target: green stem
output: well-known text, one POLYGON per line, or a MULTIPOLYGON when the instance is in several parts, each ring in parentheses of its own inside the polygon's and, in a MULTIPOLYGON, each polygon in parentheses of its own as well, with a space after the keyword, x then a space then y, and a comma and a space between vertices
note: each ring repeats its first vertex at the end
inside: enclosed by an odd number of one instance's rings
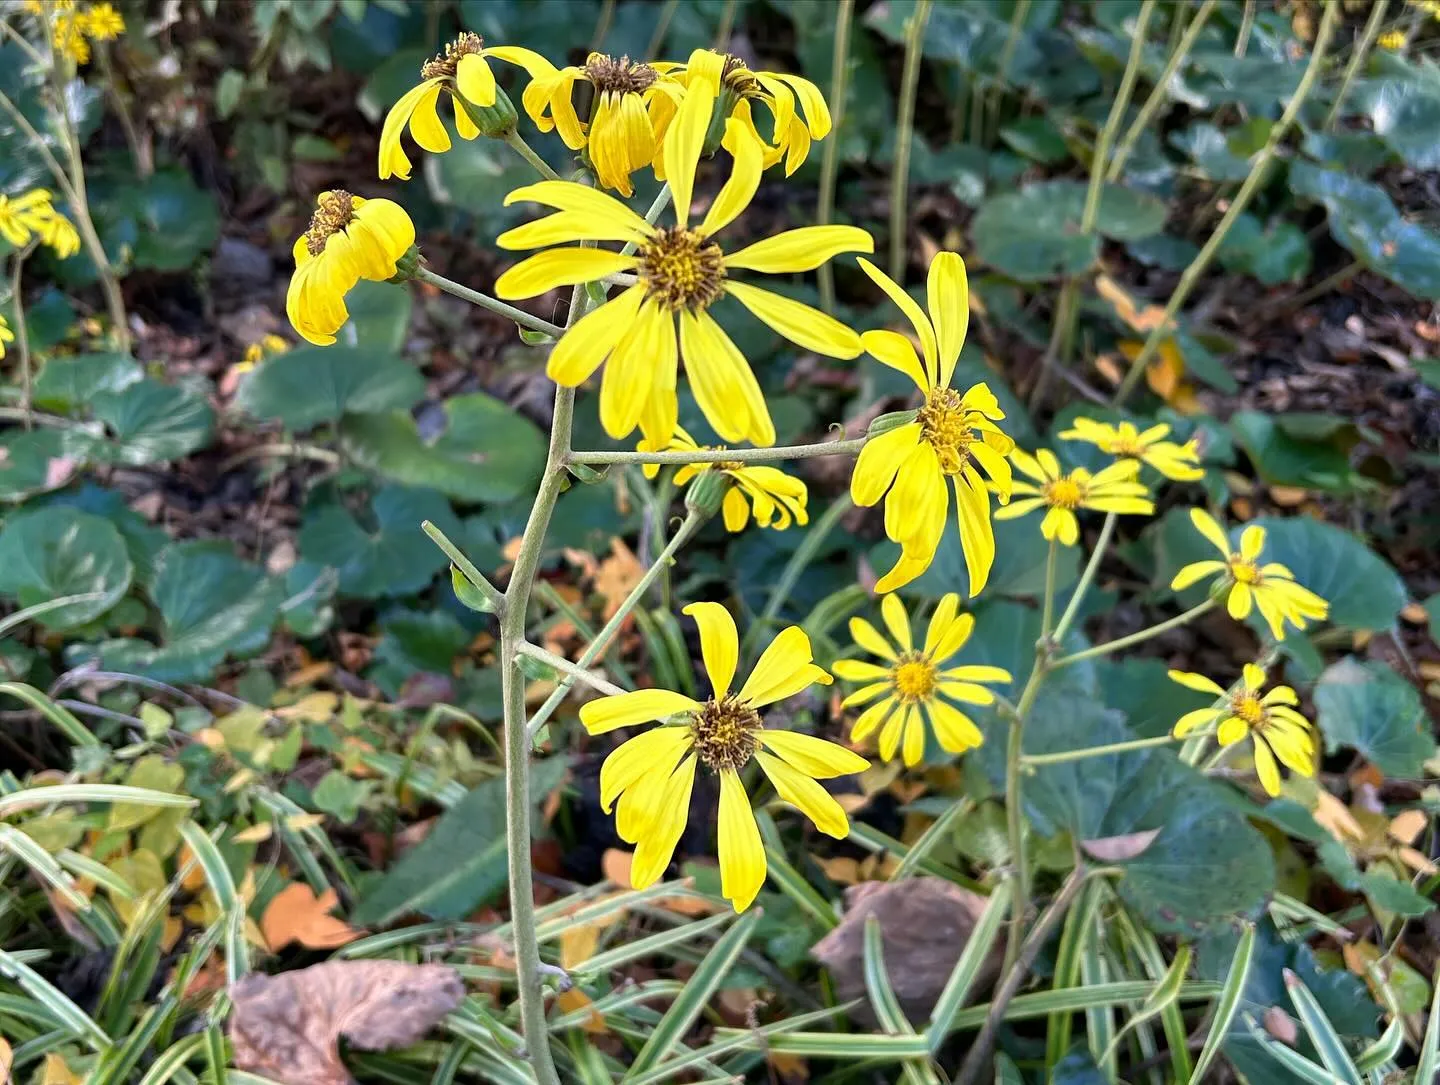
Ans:
POLYGON ((1327 0, 1309 62, 1300 82, 1280 119, 1273 127, 1249 173, 1214 232, 1183 274, 1165 309, 1162 317, 1133 361, 1114 399, 1114 405, 1120 406, 1129 398, 1163 341, 1173 334, 1172 322, 1214 257, 1225 237, 1260 187, 1281 141, 1287 135, 1316 82, 1339 14, 1340 5, 1334 0, 1327 0))
POLYGON ((1056 539, 1051 539, 1048 546, 1045 575, 1045 584, 1043 602, 1041 634, 1041 642, 1050 641, 1052 628, 1059 544, 1056 539))
MULTIPOLYGON (((662 571, 668 567, 675 555, 705 522, 704 515, 692 511, 680 525, 668 544, 584 651, 575 665, 582 670, 590 667, 600 658, 629 615, 643 598, 662 571)), ((574 678, 566 676, 526 724, 527 737, 532 740, 567 696, 574 683, 574 678)))
MULTIPOLYGON (((653 225, 669 205, 673 195, 669 183, 665 181, 644 216, 646 222, 653 225)), ((633 240, 626 243, 620 251, 621 255, 628 255, 638 250, 639 242, 633 240)))
POLYGON ((426 520, 421 523, 422 529, 437 546, 441 549, 463 576, 489 601, 494 612, 498 614, 502 612, 505 604, 505 595, 486 578, 478 569, 448 538, 433 522, 426 520))
POLYGON ((1187 623, 1214 608, 1216 604, 1213 599, 1208 599, 1177 616, 1124 637, 1089 648, 1054 660, 1053 664, 1055 668, 1066 666, 1088 659, 1104 656, 1145 641, 1187 623))
POLYGON ((929 17, 932 0, 917 0, 906 26, 904 64, 902 74, 891 190, 889 267, 890 278, 902 282, 904 273, 910 150, 913 137, 913 123, 924 33, 929 17))
POLYGON ((1237 36, 1234 52, 1234 57, 1241 58, 1245 56, 1254 25, 1255 11, 1258 0, 1244 0, 1241 24, 1237 36))
POLYGON ((1362 261, 1356 260, 1347 264, 1311 287, 1286 299, 1280 304, 1265 311, 1264 315, 1267 320, 1272 320, 1276 317, 1297 310, 1317 298, 1327 294, 1337 287, 1347 282, 1365 267, 1362 261))
POLYGON ((666 0, 656 21, 649 44, 644 55, 646 60, 652 60, 656 58, 663 44, 675 12, 679 5, 679 0, 666 0))
POLYGON ((1145 46, 1148 24, 1156 6, 1156 0, 1145 0, 1138 14, 1126 67, 1106 122, 1097 139, 1090 165, 1090 175, 1080 228, 1081 234, 1090 234, 1095 230, 1107 161, 1115 137, 1130 101, 1138 76, 1145 46))
POLYGON ((1389 0, 1372 0, 1372 6, 1360 40, 1352 54, 1331 108, 1323 124, 1323 130, 1328 131, 1333 128, 1340 115, 1354 79, 1362 69, 1381 30, 1389 0))
MULTIPOLYGON (((833 212, 838 170, 840 133, 845 114, 849 69, 848 61, 849 37, 855 0, 838 0, 832 50, 832 80, 831 85, 832 127, 823 153, 816 219, 818 225, 830 225, 833 212)), ((826 260, 817 271, 821 310, 833 317, 835 306, 834 270, 832 262, 826 260)))
POLYGON ((564 334, 565 329, 437 274, 424 266, 418 268, 414 276, 415 280, 427 283, 443 291, 509 319, 522 326, 557 338, 564 334))
POLYGON ((132 156, 137 175, 142 179, 149 179, 154 173, 153 154, 148 144, 141 140, 138 129, 131 114, 111 58, 109 43, 97 41, 94 52, 104 79, 106 92, 110 98, 132 156))
POLYGON ((24 415, 24 428, 29 431, 35 426, 32 414, 32 381, 31 362, 21 286, 23 264, 35 248, 37 241, 33 239, 14 255, 10 285, 12 306, 15 318, 14 332, 21 378, 21 398, 20 407, 24 415))
POLYGON ((562 179, 536 151, 516 131, 512 131, 504 137, 504 142, 539 173, 542 177, 548 180, 558 180, 562 179))
POLYGON ((751 624, 742 646, 741 656, 748 656, 756 640, 775 620, 780 609, 790 597, 795 584, 841 519, 853 506, 848 493, 837 498, 808 530, 770 591, 765 605, 757 620, 751 624))
POLYGON ((1022 755, 1021 760, 1022 768, 1030 769, 1036 766, 1069 762, 1101 756, 1166 745, 1179 741, 1168 734, 1163 736, 1132 740, 1104 745, 1048 754, 1022 755))
POLYGON ((727 47, 732 33, 739 0, 726 0, 717 29, 714 48, 721 52, 728 52, 727 47))
POLYGON ((1094 549, 1052 637, 1057 644, 1062 642, 1076 617, 1085 596, 1091 586, 1112 537, 1118 514, 1112 513, 1107 514, 1094 549))
POLYGON ((985 144, 987 148, 992 145, 998 131, 1008 73, 1032 0, 1016 0, 1004 45, 998 63, 994 83, 991 88, 989 107, 989 121, 985 135, 985 144))
POLYGON ((858 454, 868 438, 863 436, 858 438, 802 445, 723 449, 699 449, 692 451, 648 452, 632 451, 583 451, 570 453, 567 463, 593 465, 618 464, 647 464, 678 465, 723 462, 760 463, 838 455, 858 454))
POLYGON ((1171 80, 1197 40, 1218 0, 1205 0, 1185 31, 1176 49, 1172 51, 1150 94, 1120 143, 1106 173, 1106 181, 1113 182, 1118 180, 1128 159, 1142 133, 1147 130, 1156 113, 1168 98, 1171 80))
POLYGON ((1009 724, 1007 740, 1005 791, 1008 841, 1015 873, 1015 890, 1002 974, 1008 973, 1017 959, 1023 939, 1025 922, 1029 911, 1031 886, 1026 851, 1022 802, 1022 756, 1023 730, 1026 716, 1033 705, 1049 669, 1043 641, 1036 651, 1036 659, 1009 724))
POLYGON ((536 659, 564 675, 573 682, 578 680, 607 695, 615 695, 627 692, 620 687, 557 655, 538 645, 526 641, 520 643, 517 648, 518 653, 536 659))

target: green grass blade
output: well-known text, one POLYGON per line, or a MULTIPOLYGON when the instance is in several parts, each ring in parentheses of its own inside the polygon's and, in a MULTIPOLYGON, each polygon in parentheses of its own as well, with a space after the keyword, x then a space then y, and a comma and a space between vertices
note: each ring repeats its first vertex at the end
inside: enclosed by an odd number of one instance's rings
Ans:
POLYGON ((217 1024, 210 1024, 204 1033, 207 1062, 210 1073, 210 1085, 226 1085, 228 1072, 228 1047, 222 1028, 217 1024))
POLYGON ((926 829, 910 848, 891 877, 893 882, 913 875, 918 872, 920 864, 934 847, 949 837, 954 822, 975 808, 975 802, 967 796, 957 800, 926 829))
POLYGON ((767 858, 767 875, 774 884, 827 931, 834 929, 840 921, 835 909, 789 862, 773 817, 765 810, 756 810, 756 817, 767 858))
POLYGON ((1342 1039, 1314 997, 1295 974, 1288 969, 1283 972, 1288 993, 1296 1007, 1301 1023, 1316 1049, 1322 1062, 1331 1075, 1348 1085, 1363 1085, 1360 1072, 1346 1050, 1342 1039))
POLYGON ((1003 1053, 997 1052, 995 1056, 995 1085, 1025 1085, 1024 1079, 1020 1071, 1013 1061, 1003 1053))
MULTIPOLYGON (((244 934, 246 906, 240 899, 229 868, 211 837, 193 821, 187 821, 180 826, 181 834, 198 861, 224 918, 225 957, 229 982, 233 984, 250 969, 249 948, 244 934)), ((223 832, 225 826, 221 825, 216 832, 223 832)))
POLYGON ((1355 1066, 1362 1073, 1369 1073, 1391 1062, 1399 1052, 1404 1043, 1404 1021, 1392 987, 1377 964, 1373 961, 1366 970, 1380 990, 1390 1016, 1390 1021, 1385 1031, 1377 1041, 1366 1048, 1355 1060, 1355 1066))
POLYGON ((596 1012, 604 1016, 621 1013, 632 1008, 654 1000, 663 999, 673 1001, 685 987, 683 982, 671 980, 657 980, 644 982, 615 990, 594 1000, 591 1004, 574 1011, 553 1018, 550 1023, 551 1032, 557 1032, 580 1027, 596 1012))
POLYGON ((980 916, 933 1009, 927 1032, 932 1054, 938 1052, 944 1041, 951 1021, 968 996, 982 967, 995 943, 1002 925, 1008 913, 1012 882, 1008 880, 998 886, 980 916))
POLYGON ((71 604, 101 599, 106 595, 102 592, 94 592, 62 596, 32 605, 16 612, 0 620, 0 638, 20 624, 49 612, 71 604))
MULTIPOLYGON (((1173 1073, 1173 1081, 1188 1082, 1194 1069, 1188 1044, 1188 1032, 1178 1004, 1173 1001, 1160 1011, 1173 1073)), ((1158 980, 1166 975, 1167 970, 1159 944, 1154 935, 1141 924, 1135 921, 1128 909, 1121 909, 1117 914, 1117 925, 1151 978, 1158 980)))
POLYGON ((692 923, 684 924, 632 942, 625 943, 611 950, 600 953, 576 966, 575 971, 579 974, 603 974, 639 958, 663 951, 669 947, 684 943, 698 936, 728 923, 733 915, 721 913, 692 923))
POLYGON ((1176 1004, 1188 970, 1191 958, 1191 946, 1181 944, 1173 961, 1161 980, 1136 1013, 1128 1020, 1108 1046, 1105 1058, 1101 1059, 1102 1064, 1112 1057, 1120 1040, 1128 1030, 1137 1028, 1176 1004))
POLYGON ((1252 967, 1256 928, 1248 924, 1240 935, 1222 991, 1215 1007, 1209 1032, 1188 1082, 1201 1083, 1206 1082, 1205 1073, 1219 1052, 1234 1020, 1252 967))
POLYGON ((1433 994, 1426 1031, 1422 1040, 1415 1078, 1416 1082, 1434 1082, 1440 1074, 1440 967, 1437 968, 1432 978, 1433 994))
POLYGON ((104 1051, 112 1045, 111 1037, 71 999, 26 965, 13 954, 0 949, 0 974, 14 980, 29 996, 42 1004, 52 1017, 75 1036, 83 1039, 95 1050, 104 1051))
POLYGON ((89 784, 65 784, 23 790, 0 797, 0 816, 7 816, 28 808, 68 802, 99 802, 124 803, 162 807, 194 807, 197 801, 185 796, 125 785, 89 784))
MULTIPOLYGON (((903 1011, 895 995, 884 964, 882 931, 879 918, 872 914, 866 918, 863 939, 863 972, 870 1003, 880 1024, 891 1034, 913 1035, 915 1031, 903 1011)), ((909 1085, 939 1085, 939 1081, 930 1065, 907 1061, 902 1067, 902 1078, 909 1085)))
POLYGON ((90 900, 75 888, 73 880, 55 858, 22 830, 9 825, 0 825, 0 851, 7 851, 12 854, 22 863, 41 881, 51 886, 65 901, 69 907, 78 912, 89 911, 90 900))
POLYGON ((136 1027, 132 1029, 121 1044, 111 1049, 102 1059, 86 1080, 86 1085, 117 1085, 128 1080, 129 1075, 153 1041, 165 1016, 178 1001, 172 997, 150 1007, 136 1027))
POLYGON ((773 1023, 754 1030, 740 1030, 725 1039, 715 1041, 704 1047, 694 1049, 631 1081, 626 1085, 655 1085, 672 1080, 682 1071, 738 1050, 764 1050, 769 1038, 802 1029, 843 1012, 857 1003, 849 1003, 843 1006, 828 1008, 773 1023))
POLYGON ((1288 1046, 1270 1037, 1251 1016, 1246 1015, 1245 1023, 1253 1039, 1277 1061, 1295 1076, 1296 1080, 1314 1085, 1341 1085, 1341 1080, 1323 1068, 1311 1062, 1288 1046))
MULTIPOLYGON (((910 851, 908 846, 863 822, 851 820, 848 839, 872 852, 888 852, 903 861, 910 851)), ((987 897, 991 891, 990 887, 932 859, 925 857, 918 861, 919 868, 926 873, 939 877, 987 897)))
POLYGON ((714 946, 688 980, 680 996, 673 1002, 636 1057, 624 1080, 629 1081, 658 1065, 675 1045, 680 1042, 726 975, 748 940, 761 916, 761 909, 753 908, 738 918, 714 946))
POLYGON ((176 1042, 155 1059, 140 1082, 140 1085, 164 1085, 177 1075, 191 1059, 195 1057, 206 1045, 206 1036, 197 1033, 187 1036, 176 1042))
MULTIPOLYGON (((1107 1081, 1115 1078, 1114 1046, 1118 1038, 1115 1030, 1114 1007, 1107 1005, 1091 1005, 1084 1008, 1088 1045, 1107 1081)), ((1085 941, 1081 954, 1081 968, 1082 990, 1103 985, 1109 980, 1109 971, 1105 953, 1106 946, 1093 932, 1085 941)))
MULTIPOLYGON (((1081 981, 1081 955, 1094 926, 1093 919, 1101 898, 1103 886, 1096 880, 1083 887, 1079 899, 1064 920, 1051 986, 1052 991, 1077 988, 1081 981)), ((1046 1066, 1051 1069, 1064 1057, 1070 1046, 1073 1024, 1071 1014, 1056 1012, 1047 1024, 1046 1066)))
POLYGON ((63 707, 56 704, 40 690, 27 684, 18 682, 0 682, 0 694, 6 694, 24 702, 44 716, 71 740, 73 745, 97 747, 101 746, 100 740, 75 716, 63 707))

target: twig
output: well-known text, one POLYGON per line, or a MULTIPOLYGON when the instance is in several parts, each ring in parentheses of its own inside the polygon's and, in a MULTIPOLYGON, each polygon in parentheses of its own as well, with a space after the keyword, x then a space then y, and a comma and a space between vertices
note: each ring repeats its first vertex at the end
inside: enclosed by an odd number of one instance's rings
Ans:
POLYGON ((421 522, 421 528, 434 543, 440 548, 459 571, 490 603, 495 613, 501 613, 505 604, 505 596, 479 570, 448 538, 441 529, 428 519, 421 522))
POLYGON ((516 647, 519 654, 528 656, 541 662, 572 679, 582 681, 598 691, 610 695, 615 695, 627 692, 620 687, 578 665, 552 653, 542 647, 526 641, 516 647))
POLYGON ((32 380, 31 361, 21 285, 23 264, 38 244, 38 239, 33 239, 13 256, 10 286, 12 303, 16 324, 14 331, 21 377, 21 409, 24 413, 23 423, 26 430, 34 429, 34 421, 32 414, 32 380))
POLYGON ((1372 7, 1360 40, 1351 56, 1333 103, 1323 125, 1325 131, 1331 130, 1339 117, 1353 81, 1363 66, 1380 31, 1389 0, 1372 0, 1372 7))

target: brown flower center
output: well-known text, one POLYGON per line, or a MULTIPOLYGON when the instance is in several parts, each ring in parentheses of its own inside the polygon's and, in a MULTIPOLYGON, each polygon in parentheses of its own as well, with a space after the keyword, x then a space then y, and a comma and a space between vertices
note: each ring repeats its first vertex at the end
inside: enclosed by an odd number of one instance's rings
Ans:
POLYGON ((649 295, 670 311, 705 309, 722 295, 724 278, 723 253, 719 246, 709 242, 698 231, 676 226, 659 230, 640 247, 639 276, 649 295))
POLYGON ((1262 730, 1265 722, 1265 710, 1256 694, 1247 690, 1239 692, 1231 696, 1229 704, 1230 710, 1233 715, 1243 720, 1253 730, 1262 730))
POLYGON ((591 53, 584 67, 585 75, 600 93, 641 93, 654 84, 658 78, 658 72, 648 64, 632 61, 627 55, 617 59, 601 53, 591 53))
POLYGON ((902 656, 896 666, 892 669, 891 676, 895 694, 903 703, 914 703, 928 700, 933 694, 937 680, 936 668, 930 658, 922 653, 909 653, 902 656))
POLYGON ((969 460, 969 447, 976 437, 976 432, 970 421, 970 411, 963 407, 961 394, 949 388, 935 388, 928 394, 926 404, 919 412, 917 418, 922 427, 922 439, 931 445, 937 454, 942 471, 948 476, 958 474, 969 460))
POLYGON ((705 764, 715 771, 737 770, 748 762, 759 747, 760 716, 752 707, 728 696, 724 701, 710 700, 692 715, 690 727, 696 753, 705 764))
POLYGON ((1049 506, 1072 510, 1080 506, 1085 497, 1085 490, 1081 483, 1072 476, 1067 476, 1044 484, 1042 491, 1049 506))
POLYGON ((353 195, 343 190, 331 190, 320 194, 317 200, 317 206, 305 235, 308 252, 313 256, 319 256, 324 250, 329 237, 343 230, 353 220, 355 213, 353 195))
POLYGON ((763 88, 741 59, 731 54, 726 54, 721 76, 722 86, 742 98, 756 97, 764 93, 763 88))
POLYGON ((421 79, 455 78, 459 60, 466 55, 483 53, 484 43, 480 35, 468 31, 462 33, 453 41, 445 45, 444 52, 421 65, 421 79))

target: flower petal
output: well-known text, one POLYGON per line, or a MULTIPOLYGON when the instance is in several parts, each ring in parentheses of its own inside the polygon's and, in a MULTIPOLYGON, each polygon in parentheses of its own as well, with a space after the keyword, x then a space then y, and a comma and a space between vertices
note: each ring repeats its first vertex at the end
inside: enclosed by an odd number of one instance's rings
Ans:
POLYGON ((727 281, 726 292, 737 299, 759 319, 786 338, 805 348, 830 357, 848 359, 857 357, 862 351, 860 336, 850 328, 813 307, 767 290, 742 283, 727 281))
POLYGON ((984 740, 983 734, 971 718, 958 709, 938 699, 927 702, 926 709, 940 746, 948 753, 959 754, 981 745, 984 740))
POLYGON ((940 252, 933 257, 928 271, 927 288, 927 306, 937 337, 939 368, 939 386, 948 387, 968 330, 968 286, 965 264, 958 254, 951 252, 940 252))
POLYGON ((816 781, 791 767, 783 761, 762 751, 756 753, 756 759, 771 782, 782 800, 794 806, 811 819, 819 830, 836 839, 844 839, 849 833, 848 817, 838 802, 816 781))
POLYGON ((673 394, 678 349, 672 315, 652 298, 645 298, 632 322, 616 343, 603 373, 599 414, 608 436, 618 439, 628 436, 639 423, 648 401, 659 395, 673 394))
POLYGON ((887 329, 865 331, 860 337, 864 350, 883 364, 908 376, 921 391, 929 392, 932 386, 930 377, 921 363, 910 340, 898 333, 887 329))
POLYGON ((921 439, 922 427, 916 422, 900 426, 867 440, 856 461, 851 482, 851 496, 855 504, 864 507, 873 506, 890 488, 901 465, 909 456, 921 439))
POLYGON ((935 649, 944 638, 958 611, 959 599, 958 593, 951 592, 942 596, 928 622, 923 652, 935 660, 935 649))
POLYGON ((601 809, 608 814, 616 798, 644 775, 653 771, 668 776, 694 742, 689 727, 657 727, 628 739, 608 755, 602 765, 600 777, 601 809))
POLYGON ((699 232, 706 237, 712 236, 731 222, 748 206, 758 188, 762 172, 763 149, 743 129, 742 123, 732 118, 726 121, 725 148, 731 152, 733 160, 731 173, 708 210, 699 228, 699 232))
POLYGON ((631 867, 632 888, 643 889, 657 881, 668 867, 678 842, 686 827, 695 774, 696 758, 691 754, 669 777, 653 817, 638 841, 631 867))
POLYGON ((832 664, 831 669, 836 676, 846 681, 871 681, 887 678, 890 672, 889 668, 859 660, 847 659, 839 659, 832 664))
POLYGON ((804 227, 788 230, 744 247, 724 259, 725 269, 744 269, 763 273, 782 274, 813 270, 843 252, 874 252, 874 240, 867 231, 854 226, 831 225, 804 227))
POLYGON ((672 190, 674 207, 678 224, 683 227, 688 226, 695 175, 711 118, 714 94, 708 83, 695 81, 689 86, 678 110, 666 131, 663 144, 666 176, 672 190))
POLYGON ((920 340, 927 371, 930 375, 930 384, 934 385, 938 380, 937 344, 934 329, 929 319, 916 302, 892 279, 872 263, 864 258, 858 258, 858 263, 865 272, 901 310, 915 329, 920 340))
POLYGON ((589 734, 596 735, 620 728, 658 720, 683 712, 698 711, 701 706, 698 702, 679 693, 660 689, 648 689, 603 697, 582 705, 580 711, 581 721, 589 734))
POLYGON ((766 862, 763 846, 748 796, 738 775, 733 769, 722 770, 718 823, 718 850, 722 895, 731 901, 737 913, 750 905, 763 885, 766 874, 766 862))
POLYGON ((1190 518, 1193 525, 1199 533, 1228 559, 1231 552, 1229 541, 1223 529, 1213 516, 1205 510, 1197 507, 1190 510, 1190 518))
POLYGON ((558 384, 575 387, 583 383, 608 356, 633 322, 644 296, 644 288, 636 284, 587 314, 564 334, 553 349, 547 363, 546 375, 558 384))
POLYGON ((510 191, 503 202, 507 207, 522 201, 536 202, 560 211, 581 213, 606 219, 624 230, 637 232, 643 236, 650 236, 656 229, 622 202, 589 186, 569 181, 542 181, 510 191))
POLYGON ((761 745, 781 757, 797 770, 814 779, 827 779, 861 772, 869 767, 869 762, 863 757, 834 742, 798 732, 765 728, 758 733, 761 745))
POLYGON ((1181 591, 1191 586, 1200 580, 1222 571, 1227 567, 1225 562, 1217 560, 1206 560, 1188 564, 1178 571, 1172 580, 1170 587, 1172 591, 1181 591))
POLYGON ((487 107, 495 104, 497 97, 496 80, 483 55, 472 53, 461 55, 456 67, 456 84, 460 93, 464 98, 478 106, 487 107))
POLYGON ((1167 671, 1167 676, 1173 681, 1187 688, 1219 697, 1225 695, 1225 689, 1208 677, 1203 674, 1172 669, 1167 671))
POLYGON ((737 696, 739 700, 757 708, 792 695, 818 681, 828 684, 831 679, 828 673, 812 663, 813 656, 809 636, 799 626, 790 626, 780 632, 764 651, 737 696))
POLYGON ((737 630, 732 616, 723 605, 713 602, 695 602, 684 607, 682 612, 694 620, 699 630, 702 657, 717 700, 722 700, 729 694, 738 660, 739 644, 737 630))
POLYGON ((730 338, 708 313, 682 310, 679 315, 681 350, 692 389, 702 412, 721 438, 730 442, 748 440, 759 446, 772 445, 775 439, 774 427, 763 395, 749 364, 730 338))
POLYGON ((896 651, 871 623, 861 617, 852 617, 849 622, 849 630, 855 643, 866 651, 893 662, 897 657, 896 651))
POLYGON ((892 639, 899 647, 902 653, 907 653, 913 650, 913 646, 909 618, 898 596, 892 593, 883 597, 881 603, 882 619, 892 639))
POLYGON ((530 256, 508 269, 496 280, 495 289, 497 297, 508 299, 521 299, 533 297, 560 286, 570 286, 599 280, 634 267, 638 257, 595 248, 568 247, 543 251, 530 256))

